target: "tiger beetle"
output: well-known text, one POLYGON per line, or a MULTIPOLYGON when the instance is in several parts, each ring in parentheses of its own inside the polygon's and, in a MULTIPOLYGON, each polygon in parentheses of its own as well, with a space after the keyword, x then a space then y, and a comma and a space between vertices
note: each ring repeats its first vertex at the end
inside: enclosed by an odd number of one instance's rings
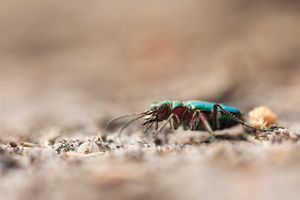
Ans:
POLYGON ((114 119, 108 123, 107 128, 116 121, 130 116, 137 116, 122 126, 119 132, 119 137, 123 130, 135 121, 140 119, 144 117, 143 125, 145 134, 149 130, 154 128, 155 131, 151 134, 154 135, 162 131, 165 126, 170 122, 171 128, 176 129, 181 126, 182 126, 184 130, 200 131, 201 130, 208 131, 212 137, 215 130, 220 130, 232 127, 239 124, 246 127, 250 128, 256 131, 260 131, 264 132, 271 131, 271 129, 262 129, 256 128, 248 124, 244 121, 243 116, 240 110, 236 108, 229 106, 221 104, 211 102, 199 101, 172 101, 167 100, 159 102, 155 102, 151 104, 149 109, 144 112, 125 115, 114 119))

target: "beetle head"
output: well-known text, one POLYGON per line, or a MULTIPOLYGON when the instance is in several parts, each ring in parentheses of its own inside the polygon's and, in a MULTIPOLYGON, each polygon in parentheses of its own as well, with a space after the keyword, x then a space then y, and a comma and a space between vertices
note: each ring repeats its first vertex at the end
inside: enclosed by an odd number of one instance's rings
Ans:
POLYGON ((156 121, 162 121, 166 119, 167 119, 171 112, 172 107, 172 103, 169 101, 164 101, 160 102, 156 102, 152 103, 149 110, 152 112, 151 116, 153 119, 154 117, 156 121))

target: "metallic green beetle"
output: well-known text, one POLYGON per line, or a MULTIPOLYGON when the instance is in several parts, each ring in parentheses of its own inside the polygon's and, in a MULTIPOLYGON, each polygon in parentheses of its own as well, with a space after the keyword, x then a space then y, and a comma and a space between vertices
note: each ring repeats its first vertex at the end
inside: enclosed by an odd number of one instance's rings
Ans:
POLYGON ((229 106, 221 104, 211 102, 199 101, 195 100, 191 101, 176 101, 164 100, 166 101, 155 102, 150 105, 149 109, 142 113, 138 113, 122 116, 111 121, 109 125, 119 119, 134 115, 138 116, 127 123, 120 129, 120 133, 133 122, 139 119, 144 117, 144 121, 143 123, 145 132, 154 127, 155 131, 160 132, 169 122, 172 128, 176 129, 181 126, 186 130, 205 130, 211 133, 216 130, 219 130, 229 128, 238 124, 248 127, 255 130, 262 131, 269 131, 255 128, 245 123, 243 116, 240 110, 236 108, 229 106), (160 121, 161 123, 159 127, 160 121))

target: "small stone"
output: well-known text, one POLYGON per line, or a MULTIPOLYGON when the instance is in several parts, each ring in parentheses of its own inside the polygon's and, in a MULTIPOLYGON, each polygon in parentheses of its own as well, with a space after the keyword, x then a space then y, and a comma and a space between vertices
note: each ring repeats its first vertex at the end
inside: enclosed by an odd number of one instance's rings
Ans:
POLYGON ((12 141, 8 143, 10 144, 9 145, 14 148, 18 146, 16 142, 12 141))
POLYGON ((248 115, 250 124, 256 128, 265 129, 271 126, 272 125, 277 123, 277 117, 275 113, 269 108, 265 106, 255 107, 252 111, 250 111, 248 115))
POLYGON ((87 141, 89 142, 85 142, 81 144, 78 148, 77 152, 80 153, 87 154, 95 152, 98 152, 99 150, 99 149, 96 143, 95 142, 87 141))
POLYGON ((63 140, 59 142, 54 145, 54 148, 55 150, 58 154, 70 151, 76 151, 79 145, 79 141, 77 140, 63 140))

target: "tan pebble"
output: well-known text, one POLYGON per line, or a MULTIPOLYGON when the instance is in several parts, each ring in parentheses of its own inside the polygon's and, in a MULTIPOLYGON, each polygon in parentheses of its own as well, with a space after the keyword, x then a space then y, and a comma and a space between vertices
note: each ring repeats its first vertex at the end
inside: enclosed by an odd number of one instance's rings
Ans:
POLYGON ((40 145, 35 143, 25 142, 21 142, 21 146, 26 147, 34 148, 35 147, 40 147, 40 145))
POLYGON ((276 124, 277 120, 277 117, 275 113, 269 108, 265 106, 255 107, 252 111, 250 111, 248 115, 249 117, 249 121, 251 125, 257 128, 264 129, 269 127, 270 125, 275 124, 276 124))

